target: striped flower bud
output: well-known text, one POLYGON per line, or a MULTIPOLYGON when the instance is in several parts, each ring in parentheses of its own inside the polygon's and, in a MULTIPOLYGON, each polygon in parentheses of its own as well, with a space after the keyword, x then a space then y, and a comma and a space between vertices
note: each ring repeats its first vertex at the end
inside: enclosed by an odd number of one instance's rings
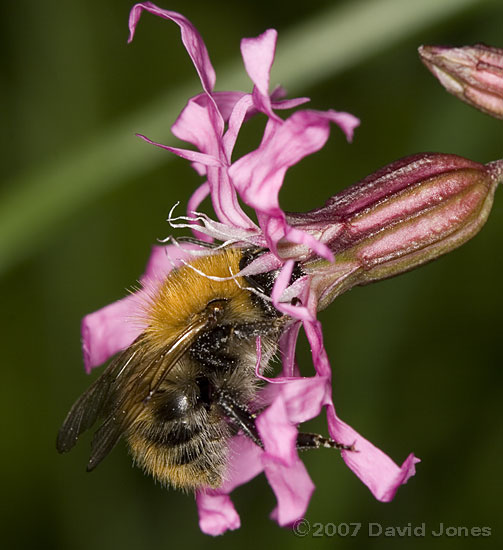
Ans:
POLYGON ((446 90, 476 108, 494 117, 503 119, 503 49, 477 44, 478 45, 453 48, 434 46, 420 46, 419 53, 422 61, 440 82, 446 90))
POLYGON ((431 261, 456 248, 474 236, 485 223, 492 205, 495 188, 503 179, 503 160, 484 165, 450 154, 425 153, 404 158, 387 166, 334 196, 321 208, 310 212, 287 215, 288 222, 294 226, 317 235, 335 255, 334 264, 319 258, 308 259, 302 266, 311 275, 320 300, 320 309, 329 304, 336 296, 353 287, 397 275, 431 261))

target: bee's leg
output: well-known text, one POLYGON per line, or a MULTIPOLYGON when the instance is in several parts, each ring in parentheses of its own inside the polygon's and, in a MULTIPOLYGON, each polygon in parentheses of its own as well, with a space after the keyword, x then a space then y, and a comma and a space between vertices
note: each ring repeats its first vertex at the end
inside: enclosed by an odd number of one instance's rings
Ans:
POLYGON ((242 430, 244 434, 260 447, 263 448, 263 444, 258 433, 255 423, 256 414, 250 412, 247 407, 240 403, 229 394, 229 392, 219 389, 218 394, 217 403, 222 409, 224 413, 236 427, 242 430))
POLYGON ((299 433, 297 437, 297 441, 296 445, 297 449, 301 450, 322 448, 335 448, 341 450, 356 451, 354 444, 350 445, 342 444, 335 441, 329 438, 324 437, 318 434, 308 433, 299 433))
MULTIPOLYGON (((262 448, 264 447, 255 424, 257 414, 251 413, 247 408, 232 397, 229 393, 224 390, 219 390, 217 402, 231 422, 256 444, 262 448)), ((309 433, 301 433, 297 434, 296 449, 301 450, 323 448, 335 448, 341 450, 356 451, 354 444, 350 445, 343 444, 317 434, 309 433)))

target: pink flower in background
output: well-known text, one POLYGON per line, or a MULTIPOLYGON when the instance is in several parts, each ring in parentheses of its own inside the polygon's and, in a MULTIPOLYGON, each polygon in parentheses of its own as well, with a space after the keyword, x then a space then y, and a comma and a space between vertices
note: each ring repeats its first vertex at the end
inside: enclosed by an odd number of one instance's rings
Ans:
POLYGON ((419 48, 419 54, 422 61, 448 92, 476 108, 496 118, 503 119, 503 49, 487 46, 483 44, 477 44, 472 46, 452 47, 424 45, 419 48))
MULTIPOLYGON (((237 487, 264 471, 278 502, 272 515, 280 525, 289 526, 305 514, 314 486, 296 450, 297 425, 315 417, 324 409, 330 438, 355 450, 341 450, 343 460, 381 502, 391 500, 399 486, 413 476, 418 459, 411 453, 400 466, 337 417, 332 400, 331 370, 317 313, 347 289, 409 270, 456 248, 476 233, 487 219, 495 188, 503 175, 501 162, 483 165, 452 155, 422 154, 397 161, 330 199, 324 207, 308 213, 285 213, 279 204, 279 195, 287 169, 326 145, 332 123, 350 140, 359 121, 350 113, 301 109, 283 119, 277 113, 307 103, 307 98, 284 100, 281 87, 270 92, 270 71, 274 60, 277 32, 271 28, 256 38, 242 39, 241 50, 245 69, 253 84, 252 92, 214 91, 215 74, 202 38, 192 24, 181 15, 145 2, 132 7, 129 24, 131 41, 143 10, 174 22, 180 27, 182 40, 201 80, 203 92, 190 99, 172 127, 173 135, 194 146, 196 150, 171 147, 140 137, 188 160, 205 181, 190 198, 187 215, 169 220, 172 225, 190 228, 200 240, 217 240, 234 247, 262 247, 267 250, 239 273, 244 276, 280 270, 270 297, 275 307, 295 320, 283 334, 279 344, 284 363, 281 375, 267 380, 263 393, 269 405, 256 422, 264 450, 242 435, 232 437, 227 479, 222 487, 196 493, 201 530, 214 536, 240 526, 240 520, 229 495, 237 487), (238 159, 233 159, 233 150, 242 125, 257 112, 268 117, 260 146, 238 159), (295 363, 296 340, 302 324, 311 347, 316 376, 302 378, 295 363), (218 222, 197 211, 202 201, 210 196, 218 222), (297 263, 303 267, 303 275, 290 285, 292 271, 297 263), (251 207, 257 216, 255 222, 242 210, 240 201, 251 207)), ((144 295, 174 268, 192 260, 202 249, 199 245, 175 242, 171 245, 154 248, 138 292, 85 317, 82 326, 85 364, 88 371, 130 345, 144 328, 136 321, 144 295)), ((262 347, 257 339, 258 366, 262 347)))

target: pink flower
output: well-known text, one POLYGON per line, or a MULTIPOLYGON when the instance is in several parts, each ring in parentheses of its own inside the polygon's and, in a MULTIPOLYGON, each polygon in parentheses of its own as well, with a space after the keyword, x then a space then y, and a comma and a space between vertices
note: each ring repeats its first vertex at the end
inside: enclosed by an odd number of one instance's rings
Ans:
POLYGON ((434 46, 421 46, 418 51, 422 61, 448 92, 476 108, 496 118, 503 119, 503 49, 477 44, 473 46, 454 47, 434 46))
MULTIPOLYGON (((200 240, 217 240, 234 247, 262 247, 267 250, 239 273, 246 277, 275 270, 279 272, 270 297, 275 307, 295 320, 282 335, 279 344, 283 359, 282 375, 268 380, 259 370, 262 343, 257 338, 257 376, 269 382, 260 395, 268 406, 255 423, 264 446, 263 450, 242 434, 231 438, 227 479, 220 488, 196 492, 201 530, 213 536, 241 526, 229 493, 264 471, 278 502, 271 516, 282 526, 289 526, 305 514, 314 486, 296 450, 297 426, 325 411, 330 438, 355 450, 341 450, 343 460, 380 501, 391 501, 398 487, 414 475, 417 459, 411 453, 400 466, 337 417, 331 395, 331 368, 324 346, 321 325, 316 316, 318 311, 347 289, 408 270, 448 252, 475 235, 487 218, 496 185, 503 177, 502 161, 484 166, 453 155, 424 154, 397 161, 330 199, 324 207, 304 214, 284 213, 279 203, 279 194, 287 169, 326 144, 332 123, 339 127, 350 141, 359 121, 347 112, 298 110, 283 120, 276 112, 300 106, 308 99, 283 100, 283 89, 269 90, 269 75, 274 60, 277 32, 272 29, 240 43, 244 66, 253 83, 253 92, 214 91, 215 75, 204 42, 194 26, 183 16, 146 2, 134 5, 130 15, 130 42, 143 10, 175 22, 180 28, 183 42, 199 76, 204 92, 190 99, 171 129, 176 137, 195 146, 195 150, 165 146, 140 135, 145 140, 185 158, 205 180, 190 198, 186 216, 168 219, 173 226, 189 227, 200 240), (240 130, 247 119, 260 112, 266 116, 267 122, 260 146, 237 160, 232 153, 240 130), (316 376, 302 377, 295 362, 296 337, 302 324, 311 347, 316 376), (218 221, 197 212, 199 205, 209 195, 218 221), (290 284, 292 272, 296 264, 303 267, 302 276, 290 284), (256 212, 257 223, 242 210, 240 200, 256 212)), ((171 245, 154 247, 138 292, 83 318, 82 329, 85 365, 88 372, 131 344, 144 329, 137 315, 146 295, 175 268, 201 254, 201 246, 173 241, 171 245)))
MULTIPOLYGON (((284 373, 270 385, 270 405, 256 422, 264 447, 263 451, 242 435, 232 439, 228 479, 220 489, 197 492, 201 530, 214 535, 239 527, 240 521, 229 497, 230 491, 263 471, 276 495, 278 504, 272 515, 280 525, 289 525, 304 515, 314 487, 295 449, 297 425, 316 416, 325 408, 330 436, 337 441, 354 446, 357 452, 342 451, 343 459, 379 500, 391 500, 397 488, 413 474, 416 460, 411 454, 401 467, 338 418, 331 399, 331 370, 323 345, 321 326, 316 319, 317 295, 309 289, 309 278, 303 277, 292 290, 288 285, 294 261, 314 255, 333 262, 333 252, 314 235, 290 223, 279 203, 278 197, 286 171, 304 157, 321 149, 328 139, 331 123, 338 125, 350 140, 359 120, 349 114, 333 111, 300 110, 283 120, 276 114, 277 110, 295 107, 306 102, 305 98, 280 102, 281 90, 269 91, 269 76, 274 57, 277 33, 271 29, 256 38, 242 40, 241 48, 245 67, 254 85, 252 93, 234 92, 214 92, 215 74, 203 41, 191 23, 179 14, 163 10, 149 2, 134 5, 130 17, 131 40, 143 9, 174 22, 180 27, 183 41, 201 80, 203 92, 189 101, 172 128, 174 135, 195 146, 197 151, 157 145, 191 161, 199 174, 206 175, 206 180, 189 200, 187 222, 197 236, 207 239, 216 238, 236 246, 259 245, 271 250, 246 268, 247 274, 282 269, 271 296, 277 308, 299 320, 283 336, 280 345, 284 352, 284 373), (269 118, 259 148, 236 161, 232 161, 232 153, 240 128, 247 118, 260 111, 269 118), (294 350, 300 321, 304 326, 314 354, 313 359, 318 374, 313 378, 303 378, 297 375, 294 365, 294 350), (207 195, 211 196, 218 223, 195 213, 199 205, 207 195), (237 197, 256 211, 258 225, 245 214, 237 197), (302 301, 300 307, 291 302, 294 297, 302 301)), ((144 289, 83 319, 83 337, 86 368, 90 369, 131 344, 144 328, 133 322, 143 293, 182 261, 190 261, 193 246, 172 245, 154 249, 142 281, 144 289)))
MULTIPOLYGON (((180 27, 182 40, 201 80, 203 92, 190 99, 171 129, 176 137, 193 145, 196 150, 170 147, 142 138, 191 161, 196 171, 207 179, 191 196, 186 217, 169 219, 171 224, 189 227, 201 240, 218 240, 236 247, 262 247, 268 250, 240 272, 244 276, 279 270, 270 298, 275 307, 295 320, 281 336, 279 345, 283 355, 283 374, 268 380, 259 371, 261 344, 257 338, 257 375, 270 382, 263 390, 263 397, 269 405, 256 421, 263 449, 241 434, 231 439, 227 479, 221 487, 196 493, 201 530, 214 536, 239 527, 240 520, 229 496, 233 489, 264 472, 276 496, 278 505, 271 514, 280 525, 289 526, 305 514, 314 486, 296 450, 297 426, 325 411, 330 438, 355 450, 341 450, 343 460, 380 501, 391 501, 398 487, 414 475, 417 459, 411 453, 400 466, 337 417, 331 395, 331 369, 323 342, 323 334, 316 312, 349 287, 402 272, 442 254, 470 238, 486 219, 495 187, 502 177, 501 163, 484 166, 452 156, 425 155, 400 161, 331 199, 324 208, 306 214, 286 214, 279 205, 279 194, 287 170, 306 156, 323 148, 329 136, 331 124, 338 126, 350 140, 359 121, 347 112, 298 110, 283 120, 276 112, 300 106, 308 99, 281 100, 283 89, 269 90, 269 77, 274 58, 277 33, 272 29, 240 43, 244 66, 253 83, 253 92, 214 91, 215 74, 202 38, 192 24, 178 13, 163 10, 149 2, 134 5, 129 20, 131 41, 143 10, 175 22, 180 27), (232 152, 242 124, 257 112, 268 117, 263 137, 257 149, 234 161, 232 152), (295 345, 301 324, 310 343, 316 375, 309 378, 300 376, 295 361, 295 345), (201 200, 210 195, 217 221, 197 212, 201 200), (290 285, 292 271, 297 263, 303 266, 303 274, 290 285), (255 210, 257 222, 251 219, 239 205, 241 201, 255 210), (404 231, 385 232, 391 225, 404 231), (428 246, 428 255, 416 253, 428 246)), ((138 313, 144 298, 174 268, 191 260, 201 246, 173 241, 171 245, 154 248, 138 292, 85 317, 82 324, 85 365, 88 371, 130 345, 143 330, 138 313)))

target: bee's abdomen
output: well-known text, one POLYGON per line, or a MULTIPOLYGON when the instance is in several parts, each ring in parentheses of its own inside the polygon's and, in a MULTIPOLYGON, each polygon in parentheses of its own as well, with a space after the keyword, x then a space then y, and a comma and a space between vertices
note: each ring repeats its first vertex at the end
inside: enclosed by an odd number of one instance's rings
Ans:
POLYGON ((182 447, 192 442, 194 443, 201 438, 202 427, 198 424, 191 424, 181 421, 176 423, 172 422, 170 426, 156 426, 146 427, 142 433, 145 440, 152 444, 175 449, 182 447))
POLYGON ((143 419, 131 430, 128 441, 135 462, 161 483, 183 489, 191 490, 203 487, 217 487, 221 485, 226 463, 226 442, 229 436, 226 424, 222 419, 212 422, 202 410, 199 414, 193 414, 190 419, 160 422, 143 419))

